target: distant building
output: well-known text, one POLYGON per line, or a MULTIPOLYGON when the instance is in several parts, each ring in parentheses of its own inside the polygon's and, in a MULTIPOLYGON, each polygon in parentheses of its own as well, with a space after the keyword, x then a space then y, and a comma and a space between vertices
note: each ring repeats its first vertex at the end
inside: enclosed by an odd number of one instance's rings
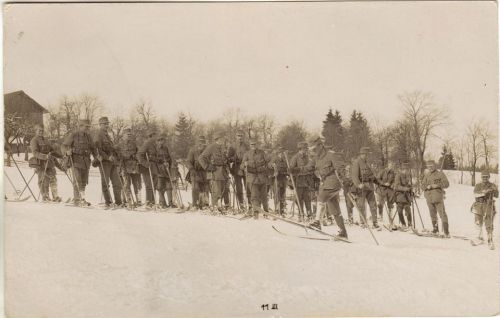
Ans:
POLYGON ((44 115, 49 113, 47 109, 42 106, 23 91, 12 92, 4 95, 4 115, 6 116, 9 114, 16 114, 20 120, 25 120, 33 124, 33 125, 37 124, 44 125, 44 115))

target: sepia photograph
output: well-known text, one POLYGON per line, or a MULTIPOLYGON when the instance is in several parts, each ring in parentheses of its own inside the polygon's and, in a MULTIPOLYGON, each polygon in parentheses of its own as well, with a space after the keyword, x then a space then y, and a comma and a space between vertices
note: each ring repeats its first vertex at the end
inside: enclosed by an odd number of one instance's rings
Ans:
POLYGON ((497 1, 398 1, 168 2, 3 3, 3 231, 4 317, 12 318, 309 317, 359 317, 500 316, 500 272, 498 200, 499 66, 497 1))

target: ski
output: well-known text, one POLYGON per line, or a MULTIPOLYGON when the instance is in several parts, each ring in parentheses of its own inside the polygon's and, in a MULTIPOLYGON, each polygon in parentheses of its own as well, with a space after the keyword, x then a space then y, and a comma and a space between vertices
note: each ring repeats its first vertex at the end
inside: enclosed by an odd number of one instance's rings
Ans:
POLYGON ((274 217, 279 220, 281 220, 288 223, 293 224, 302 228, 306 228, 317 232, 322 234, 333 238, 337 241, 340 241, 348 243, 353 243, 347 239, 340 237, 336 235, 333 235, 318 229, 309 225, 299 223, 267 212, 262 212, 263 214, 267 214, 270 216, 274 217))
POLYGON ((90 206, 86 206, 76 205, 69 203, 71 204, 63 204, 66 206, 76 208, 92 209, 94 209, 95 211, 96 207, 91 205, 90 206))
POLYGON ((27 197, 19 199, 5 199, 6 202, 24 202, 28 200, 31 196, 27 196, 27 197))
POLYGON ((279 230, 273 225, 272 228, 278 233, 285 236, 292 237, 307 239, 313 240, 330 241, 331 241, 331 239, 325 238, 320 238, 304 236, 288 234, 289 233, 285 233, 279 230))

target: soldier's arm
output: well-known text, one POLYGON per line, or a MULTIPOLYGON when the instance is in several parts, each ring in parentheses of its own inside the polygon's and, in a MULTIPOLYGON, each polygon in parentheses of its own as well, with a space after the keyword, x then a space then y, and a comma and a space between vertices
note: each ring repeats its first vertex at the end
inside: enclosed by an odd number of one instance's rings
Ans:
POLYGON ((440 173, 442 174, 441 181, 441 186, 444 190, 445 189, 449 187, 449 182, 447 176, 442 172, 440 173))
POLYGON ((145 142, 139 147, 138 148, 137 155, 137 160, 138 160, 140 164, 147 167, 148 166, 148 162, 145 154, 146 154, 149 142, 145 142))
POLYGON ((67 154, 71 152, 69 151, 72 151, 73 140, 74 138, 74 133, 69 133, 65 138, 62 144, 61 149, 62 149, 64 154, 67 154))
POLYGON ((196 159, 194 157, 194 151, 191 149, 188 153, 186 161, 186 165, 188 170, 194 170, 195 161, 196 159))
POLYGON ((352 165, 351 168, 351 177, 353 184, 357 187, 361 184, 360 177, 359 173, 360 173, 359 165, 359 161, 357 160, 355 160, 352 165))
POLYGON ((210 146, 206 147, 199 157, 198 160, 199 163, 204 170, 207 170, 208 166, 209 166, 211 153, 213 148, 211 144, 210 146))
POLYGON ((492 184, 493 190, 493 195, 496 199, 497 198, 499 197, 499 192, 497 187, 494 183, 492 184))
POLYGON ((38 142, 36 137, 35 137, 31 140, 30 144, 30 148, 32 153, 35 158, 42 160, 47 160, 48 158, 48 156, 47 155, 40 152, 38 142))

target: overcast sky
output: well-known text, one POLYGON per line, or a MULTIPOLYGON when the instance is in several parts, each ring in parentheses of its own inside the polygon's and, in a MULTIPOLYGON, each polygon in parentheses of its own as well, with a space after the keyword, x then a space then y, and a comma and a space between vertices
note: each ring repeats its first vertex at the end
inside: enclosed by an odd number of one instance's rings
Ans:
POLYGON ((197 119, 212 119, 230 107, 240 107, 248 115, 266 112, 275 116, 280 123, 293 119, 302 119, 309 129, 318 129, 329 107, 340 110, 346 118, 354 109, 362 110, 370 118, 389 122, 400 116, 402 111, 397 98, 399 93, 418 89, 434 93, 437 102, 451 108, 453 125, 448 131, 459 134, 473 117, 483 117, 497 126, 498 68, 496 6, 494 2, 460 2, 281 3, 141 4, 17 4, 4 7, 5 56, 4 92, 23 90, 44 106, 55 104, 61 95, 75 95, 85 92, 98 95, 109 108, 109 116, 128 113, 133 104, 141 98, 150 100, 160 114, 173 121, 179 111, 189 112, 197 119))

